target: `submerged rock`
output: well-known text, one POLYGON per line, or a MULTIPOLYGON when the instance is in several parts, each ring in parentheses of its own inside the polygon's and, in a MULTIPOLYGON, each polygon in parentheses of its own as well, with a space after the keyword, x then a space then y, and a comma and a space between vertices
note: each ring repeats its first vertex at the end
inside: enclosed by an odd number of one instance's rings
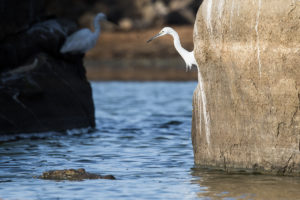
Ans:
POLYGON ((160 128, 170 128, 172 126, 177 126, 182 124, 184 122, 176 121, 170 121, 166 123, 165 123, 160 126, 160 128))
POLYGON ((79 169, 73 169, 57 170, 53 170, 45 172, 40 176, 38 177, 42 179, 55 180, 73 180, 77 181, 87 179, 109 179, 114 180, 115 178, 114 176, 110 175, 101 176, 101 175, 89 173, 84 170, 86 169, 81 168, 79 169))
POLYGON ((194 94, 193 107, 193 119, 192 136, 195 158, 195 163, 199 166, 209 166, 229 170, 241 169, 249 171, 275 174, 292 175, 300 176, 300 55, 300 7, 296 1, 288 3, 284 0, 259 1, 205 0, 200 7, 195 24, 194 34, 195 54, 200 69, 199 82, 194 94))

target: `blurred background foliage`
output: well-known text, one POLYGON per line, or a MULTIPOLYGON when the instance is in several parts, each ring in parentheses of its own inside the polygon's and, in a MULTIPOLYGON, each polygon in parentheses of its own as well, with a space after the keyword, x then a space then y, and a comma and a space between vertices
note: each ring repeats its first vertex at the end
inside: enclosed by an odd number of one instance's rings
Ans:
POLYGON ((46 11, 48 16, 70 19, 77 22, 80 28, 84 27, 93 28, 92 24, 94 16, 99 12, 103 12, 107 15, 108 21, 101 22, 102 33, 96 46, 85 55, 85 66, 87 70, 87 77, 91 80, 196 80, 197 76, 195 68, 191 72, 185 73, 185 64, 174 48, 171 36, 168 36, 156 40, 149 44, 146 44, 147 39, 158 33, 164 26, 171 26, 179 33, 183 47, 190 51, 193 49, 193 26, 197 12, 202 0, 62 0, 44 0, 46 4, 46 11))
POLYGON ((105 12, 109 21, 113 23, 109 24, 105 23, 104 30, 112 30, 119 29, 123 30, 140 29, 148 28, 156 26, 171 25, 180 25, 193 24, 194 22, 196 13, 202 0, 121 0, 56 0, 45 0, 47 11, 49 14, 71 19, 77 21, 81 27, 89 26, 94 15, 99 12, 105 12))

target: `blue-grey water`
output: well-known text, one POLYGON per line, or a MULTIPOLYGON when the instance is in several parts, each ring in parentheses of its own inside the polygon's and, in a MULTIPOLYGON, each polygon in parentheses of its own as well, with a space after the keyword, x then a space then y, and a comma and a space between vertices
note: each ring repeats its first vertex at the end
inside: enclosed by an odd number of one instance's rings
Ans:
POLYGON ((231 175, 214 171, 193 169, 193 154, 191 141, 192 97, 196 82, 93 82, 92 86, 96 111, 96 130, 73 130, 62 133, 46 133, 42 136, 38 134, 23 135, 19 138, 2 137, 0 145, 0 199, 8 200, 57 199, 113 199, 227 199, 300 199, 300 178, 248 175, 231 175), (48 170, 70 168, 84 168, 89 172, 100 174, 113 174, 117 180, 55 181, 35 178, 48 170))

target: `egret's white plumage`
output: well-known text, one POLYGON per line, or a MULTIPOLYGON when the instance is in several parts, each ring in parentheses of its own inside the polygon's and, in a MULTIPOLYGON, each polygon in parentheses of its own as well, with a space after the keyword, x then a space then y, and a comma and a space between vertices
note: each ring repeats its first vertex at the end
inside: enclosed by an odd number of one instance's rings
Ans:
POLYGON ((100 23, 99 25, 100 20, 102 20, 106 19, 106 18, 105 14, 101 13, 99 13, 95 16, 94 21, 94 32, 93 32, 89 29, 85 28, 75 32, 69 36, 67 37, 65 42, 62 46, 60 50, 61 53, 84 53, 94 47, 100 34, 100 23))
MULTIPOLYGON (((202 76, 197 62, 194 55, 194 51, 189 52, 181 46, 180 39, 178 33, 173 29, 169 27, 165 27, 156 35, 148 40, 147 42, 151 42, 152 40, 157 38, 168 34, 172 36, 174 40, 174 45, 176 49, 181 56, 184 60, 186 64, 186 70, 190 69, 194 65, 197 67, 198 71, 198 81, 200 89, 202 103, 203 109, 201 109, 204 117, 205 128, 206 132, 206 136, 207 144, 210 145, 210 118, 209 113, 207 109, 207 101, 205 93, 204 84, 202 76)), ((200 118, 201 120, 201 115, 200 118)))
POLYGON ((189 52, 181 46, 180 39, 178 33, 173 29, 169 27, 165 27, 156 35, 148 40, 147 42, 151 42, 153 40, 157 38, 168 34, 172 36, 174 40, 174 45, 176 49, 181 56, 184 60, 186 64, 186 68, 187 70, 190 69, 194 65, 198 67, 196 60, 194 56, 194 51, 189 52))

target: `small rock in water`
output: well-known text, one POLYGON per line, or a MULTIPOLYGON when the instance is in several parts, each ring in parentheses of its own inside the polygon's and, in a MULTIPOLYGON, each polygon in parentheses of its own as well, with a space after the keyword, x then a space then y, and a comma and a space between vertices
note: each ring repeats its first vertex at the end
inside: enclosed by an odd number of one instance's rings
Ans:
POLYGON ((53 170, 45 172, 40 176, 38 177, 42 179, 53 180, 75 180, 94 179, 109 179, 114 180, 115 178, 114 176, 110 175, 101 176, 101 175, 89 173, 84 170, 86 169, 81 168, 79 169, 73 169, 57 170, 53 170))
POLYGON ((106 175, 101 177, 103 178, 101 179, 106 179, 115 180, 115 177, 112 175, 106 175))
POLYGON ((166 123, 165 123, 160 126, 160 128, 169 128, 171 126, 177 126, 183 123, 179 121, 170 121, 166 123))

